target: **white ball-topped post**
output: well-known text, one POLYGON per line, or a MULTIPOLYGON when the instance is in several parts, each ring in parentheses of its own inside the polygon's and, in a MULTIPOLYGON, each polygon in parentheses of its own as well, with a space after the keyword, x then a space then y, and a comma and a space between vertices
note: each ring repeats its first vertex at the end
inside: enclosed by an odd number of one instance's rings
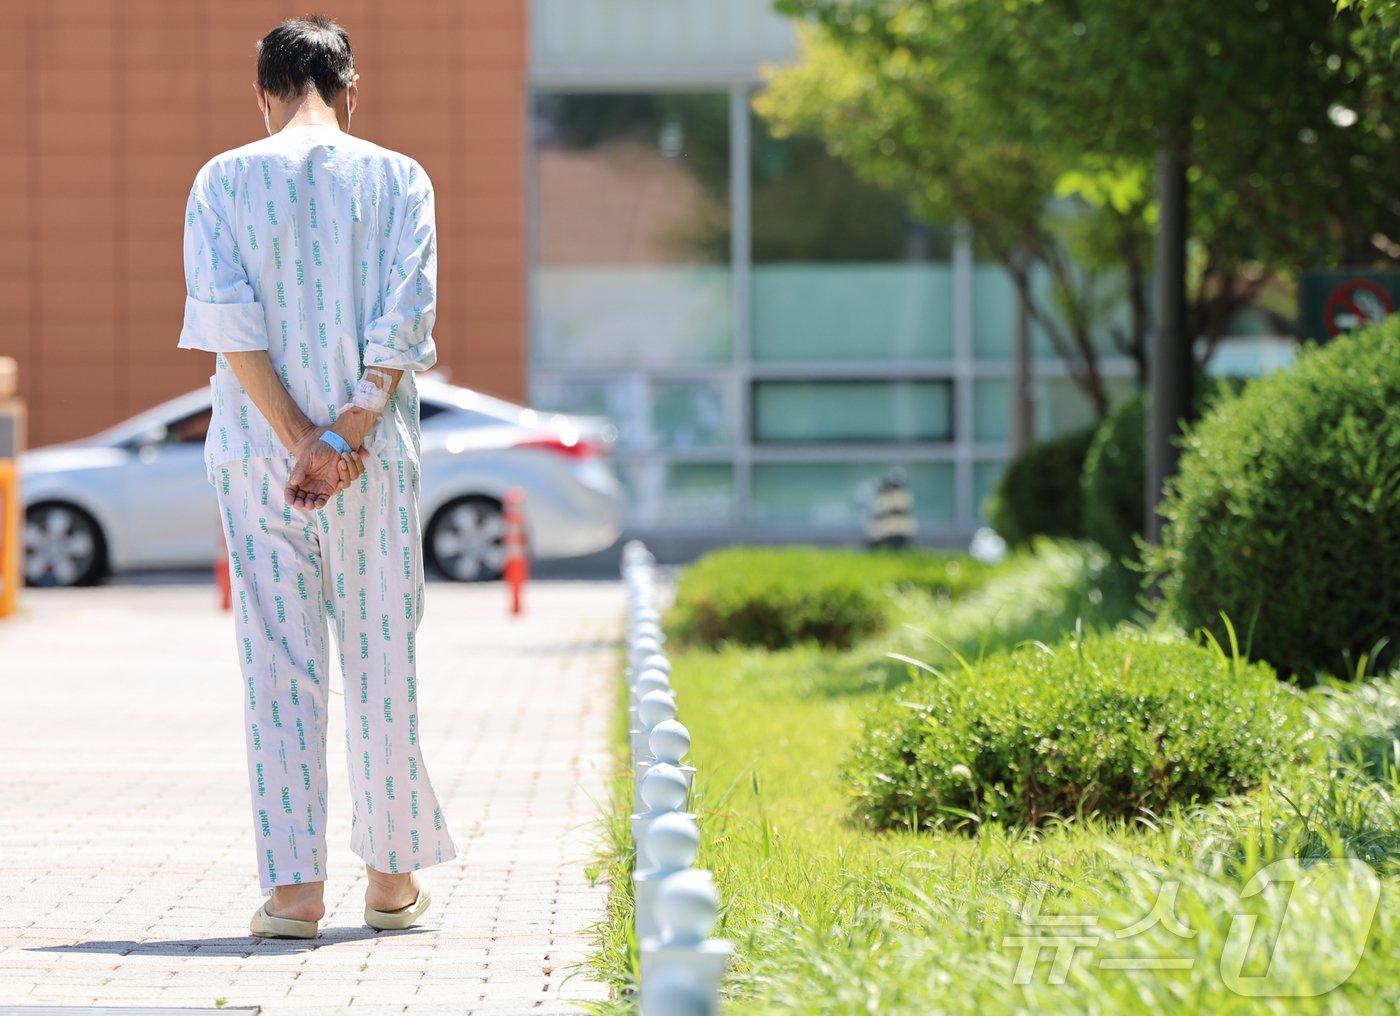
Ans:
POLYGON ((676 766, 667 764, 656 764, 639 780, 638 795, 641 809, 632 816, 631 821, 634 841, 637 852, 636 868, 640 870, 655 867, 646 852, 645 834, 652 822, 664 815, 681 812, 689 796, 689 782, 676 766))
POLYGON ((668 719, 655 724, 648 736, 649 746, 653 756, 657 762, 679 766, 682 758, 688 753, 691 745, 691 737, 687 728, 676 719, 668 719))
POLYGON ((688 729, 676 719, 664 719, 654 725, 648 733, 641 735, 646 741, 646 755, 634 758, 634 787, 638 788, 637 795, 634 799, 634 810, 641 810, 640 787, 650 769, 661 762, 676 767, 686 781, 688 788, 693 787, 695 770, 694 766, 684 765, 681 761, 690 748, 691 738, 688 729))
POLYGON ((655 669, 660 670, 669 675, 672 673, 672 667, 668 658, 663 653, 658 653, 647 657, 640 662, 639 670, 655 669))
POLYGON ((642 660, 654 654, 660 654, 662 648, 660 642, 653 637, 643 634, 632 641, 629 650, 629 664, 633 672, 636 673, 642 660))
POLYGON ((733 948, 728 942, 709 938, 718 917, 718 897, 710 871, 687 869, 665 876, 655 893, 655 910, 660 934, 642 939, 642 1016, 677 1016, 694 1014, 712 1016, 718 1012, 719 983, 733 948))
POLYGON ((668 690, 652 690, 641 696, 638 701, 638 717, 641 724, 641 729, 648 733, 660 722, 675 718, 677 711, 675 700, 668 690))
MULTIPOLYGON (((666 720, 674 719, 677 711, 675 701, 669 691, 657 690, 650 691, 640 697, 637 704, 637 726, 632 736, 633 764, 638 767, 653 761, 655 757, 651 754, 649 740, 650 734, 655 725, 666 720)), ((640 767, 637 771, 637 786, 640 791, 640 781, 645 777, 645 773, 640 767)))
POLYGON ((694 815, 680 811, 691 797, 695 769, 681 762, 692 747, 689 730, 676 719, 676 699, 670 682, 672 667, 662 648, 667 640, 661 623, 654 557, 642 542, 633 540, 623 548, 621 572, 628 594, 626 661, 634 763, 636 767, 636 812, 630 819, 637 852, 637 869, 634 875, 637 935, 641 943, 640 1003, 643 1016, 718 1016, 719 983, 733 948, 729 943, 709 938, 718 918, 718 898, 711 873, 691 867, 699 853, 700 838, 694 815))
POLYGON ((655 819, 645 833, 644 853, 650 860, 650 867, 638 870, 634 875, 635 927, 638 941, 660 933, 655 906, 657 892, 663 880, 673 873, 687 869, 693 864, 699 850, 699 832, 693 817, 679 813, 669 813, 655 819))
POLYGON ((669 674, 665 671, 651 667, 644 667, 639 674, 633 686, 633 691, 638 700, 649 692, 660 691, 670 694, 674 697, 669 674))
POLYGON ((632 736, 634 762, 648 758, 645 739, 646 731, 638 711, 640 700, 647 694, 654 691, 660 691, 675 697, 672 691, 668 672, 652 667, 644 667, 637 676, 632 685, 629 708, 629 731, 632 736))

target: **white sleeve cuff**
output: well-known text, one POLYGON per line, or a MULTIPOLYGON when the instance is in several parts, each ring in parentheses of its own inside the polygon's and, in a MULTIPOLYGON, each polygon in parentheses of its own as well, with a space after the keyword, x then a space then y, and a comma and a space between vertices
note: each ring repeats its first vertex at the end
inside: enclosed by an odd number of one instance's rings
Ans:
POLYGON ((179 348, 203 350, 222 353, 267 350, 269 346, 267 337, 265 315, 259 303, 218 304, 208 303, 186 297, 183 326, 179 338, 179 348))
POLYGON ((424 371, 430 368, 436 363, 437 357, 435 342, 431 335, 416 344, 404 349, 398 349, 372 342, 366 345, 362 358, 364 367, 376 366, 409 371, 424 371))

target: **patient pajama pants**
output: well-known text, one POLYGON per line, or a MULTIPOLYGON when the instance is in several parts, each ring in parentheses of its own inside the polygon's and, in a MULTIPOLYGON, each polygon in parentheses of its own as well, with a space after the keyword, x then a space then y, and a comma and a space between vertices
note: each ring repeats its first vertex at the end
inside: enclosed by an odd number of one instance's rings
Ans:
POLYGON ((418 732, 415 635, 424 608, 417 470, 412 462, 371 460, 359 480, 321 510, 309 511, 286 506, 283 494, 293 460, 254 457, 230 463, 216 470, 215 486, 227 540, 238 657, 244 679, 248 766, 260 886, 325 881, 327 797, 326 742, 330 683, 328 620, 333 631, 343 675, 347 752, 352 793, 352 850, 378 871, 405 872, 452 859, 456 850, 428 776, 418 732))

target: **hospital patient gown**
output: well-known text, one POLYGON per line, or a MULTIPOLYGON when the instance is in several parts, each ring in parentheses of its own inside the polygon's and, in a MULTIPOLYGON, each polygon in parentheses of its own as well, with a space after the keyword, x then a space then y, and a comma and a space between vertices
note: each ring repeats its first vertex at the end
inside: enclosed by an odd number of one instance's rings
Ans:
POLYGON ((212 415, 205 451, 229 550, 237 658, 242 671, 254 839, 262 887, 325 880, 328 803, 326 752, 330 641, 333 637, 343 675, 353 851, 380 872, 405 872, 453 858, 456 850, 424 761, 419 723, 416 636, 424 594, 418 497, 419 483, 418 401, 412 374, 435 363, 435 225, 432 184, 417 162, 327 125, 295 126, 218 156, 198 171, 185 216, 186 305, 179 347, 216 352, 212 415), (404 370, 397 392, 363 445, 370 455, 364 475, 319 511, 290 508, 282 496, 294 461, 231 371, 224 353, 265 349, 284 385, 314 424, 329 425, 367 365, 404 370))

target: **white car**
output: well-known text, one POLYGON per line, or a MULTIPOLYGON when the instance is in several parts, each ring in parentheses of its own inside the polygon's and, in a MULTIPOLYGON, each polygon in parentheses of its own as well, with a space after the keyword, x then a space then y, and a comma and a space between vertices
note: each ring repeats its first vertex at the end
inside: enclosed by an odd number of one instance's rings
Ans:
MULTIPOLYGON (((465 581, 499 578, 504 567, 503 497, 514 487, 525 491, 525 532, 529 555, 535 559, 580 556, 608 548, 620 535, 623 491, 609 460, 617 430, 605 419, 541 413, 428 376, 418 377, 422 444, 421 514, 427 565, 447 578, 465 581)), ((202 446, 212 410, 207 387, 165 403, 90 438, 24 453, 20 459, 21 489, 25 512, 25 575, 30 585, 75 585, 95 582, 105 574, 129 570, 210 566, 224 551, 214 492, 206 478, 202 446)))

